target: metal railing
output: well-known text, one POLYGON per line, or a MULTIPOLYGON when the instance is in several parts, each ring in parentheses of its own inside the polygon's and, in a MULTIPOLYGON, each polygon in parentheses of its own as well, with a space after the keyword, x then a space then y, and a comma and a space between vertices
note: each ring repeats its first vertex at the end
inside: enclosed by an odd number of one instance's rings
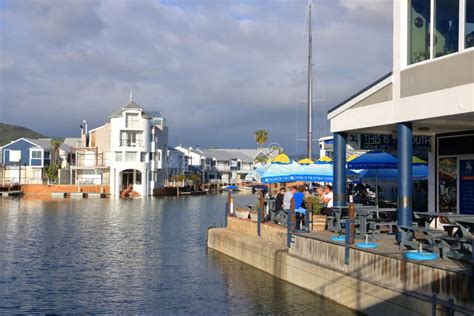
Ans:
POLYGON ((120 147, 143 147, 144 145, 144 141, 142 140, 135 140, 125 139, 121 138, 120 141, 120 147))

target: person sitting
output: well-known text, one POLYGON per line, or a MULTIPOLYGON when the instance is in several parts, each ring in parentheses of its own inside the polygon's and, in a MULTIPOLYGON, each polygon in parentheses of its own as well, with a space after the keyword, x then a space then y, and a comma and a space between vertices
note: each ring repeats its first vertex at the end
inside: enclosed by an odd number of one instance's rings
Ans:
POLYGON ((328 209, 333 207, 333 197, 332 186, 328 184, 324 187, 324 194, 322 198, 323 203, 326 203, 328 209))
POLYGON ((284 197, 286 190, 283 186, 279 191, 277 195, 276 194, 274 209, 270 211, 270 219, 275 223, 279 223, 280 219, 280 212, 283 211, 283 207, 284 197))

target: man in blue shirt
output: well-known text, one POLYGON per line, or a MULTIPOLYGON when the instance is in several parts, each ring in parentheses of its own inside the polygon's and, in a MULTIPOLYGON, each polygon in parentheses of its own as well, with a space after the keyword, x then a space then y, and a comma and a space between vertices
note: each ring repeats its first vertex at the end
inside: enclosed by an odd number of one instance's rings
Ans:
POLYGON ((296 229, 300 229, 301 225, 300 225, 306 213, 306 209, 301 206, 303 206, 304 198, 305 198, 304 193, 305 189, 306 189, 304 185, 300 185, 299 187, 298 185, 298 191, 293 195, 294 203, 295 201, 296 229))

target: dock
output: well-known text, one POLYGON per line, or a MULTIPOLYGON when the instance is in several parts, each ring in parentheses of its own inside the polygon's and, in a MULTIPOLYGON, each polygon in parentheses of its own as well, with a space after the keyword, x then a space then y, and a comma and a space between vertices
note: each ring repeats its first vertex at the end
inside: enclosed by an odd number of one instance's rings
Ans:
POLYGON ((379 249, 361 249, 354 246, 350 247, 349 264, 345 263, 345 244, 330 240, 334 234, 329 231, 293 234, 290 249, 286 243, 286 228, 272 223, 261 223, 259 237, 256 222, 247 219, 228 217, 227 228, 214 228, 208 230, 208 247, 262 270, 274 276, 324 296, 350 308, 371 315, 401 315, 474 314, 474 282, 470 263, 445 259, 428 262, 417 262, 404 259, 401 251, 393 241, 382 241, 379 249))

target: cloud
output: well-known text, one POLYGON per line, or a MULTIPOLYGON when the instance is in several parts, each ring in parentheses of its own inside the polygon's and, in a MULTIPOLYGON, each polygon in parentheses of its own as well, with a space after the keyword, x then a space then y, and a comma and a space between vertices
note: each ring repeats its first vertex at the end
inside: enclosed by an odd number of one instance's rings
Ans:
MULTIPOLYGON (((271 140, 280 143, 291 152, 305 147, 303 143, 296 143, 295 138, 304 138, 305 121, 304 114, 306 93, 306 67, 307 51, 304 26, 306 1, 233 1, 227 0, 183 1, 179 0, 153 1, 138 0, 58 1, 6 1, 1 13, 0 121, 23 125, 53 136, 73 136, 79 134, 78 123, 85 118, 91 127, 103 124, 108 116, 126 103, 130 87, 134 88, 134 99, 147 110, 159 110, 168 118, 171 144, 178 142, 194 145, 255 147, 252 132, 263 127, 269 131, 271 140)), ((320 116, 315 121, 317 136, 327 134, 328 125, 325 113, 330 107, 391 69, 391 7, 375 1, 358 0, 337 2, 322 0, 315 2, 315 28, 314 41, 316 88, 315 112, 320 116)))

